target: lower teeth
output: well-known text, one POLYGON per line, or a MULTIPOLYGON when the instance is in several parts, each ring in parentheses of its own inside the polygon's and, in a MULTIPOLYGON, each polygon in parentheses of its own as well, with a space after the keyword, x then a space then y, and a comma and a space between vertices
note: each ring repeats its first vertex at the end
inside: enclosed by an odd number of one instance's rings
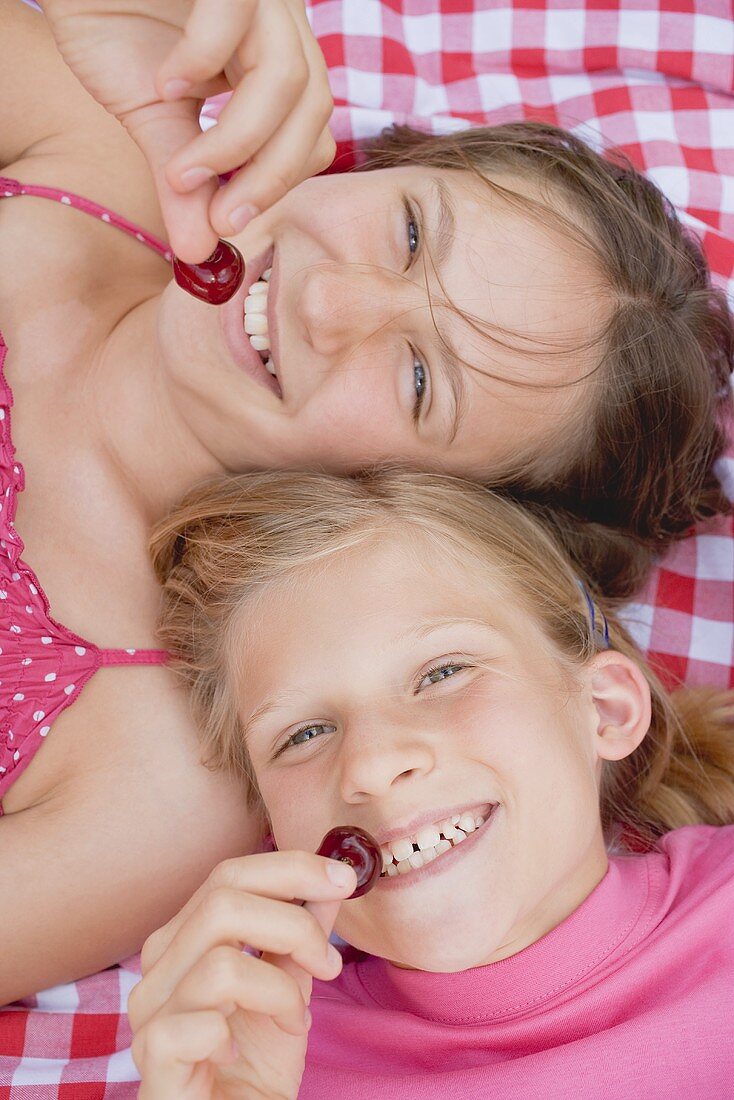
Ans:
POLYGON ((447 839, 441 839, 435 848, 415 852, 406 859, 389 865, 380 877, 391 877, 408 873, 412 870, 416 870, 431 862, 440 855, 448 851, 462 840, 466 838, 466 834, 457 831, 457 835, 452 842, 447 839))

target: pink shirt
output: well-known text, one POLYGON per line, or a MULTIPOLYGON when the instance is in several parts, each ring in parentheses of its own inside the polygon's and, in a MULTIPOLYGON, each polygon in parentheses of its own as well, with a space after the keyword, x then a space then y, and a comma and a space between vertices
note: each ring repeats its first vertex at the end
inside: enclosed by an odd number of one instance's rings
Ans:
POLYGON ((315 983, 311 1008, 314 1019, 299 1100, 565 1100, 732 1100, 734 1088, 734 827, 691 826, 672 831, 661 840, 659 853, 612 857, 607 875, 583 904, 552 932, 518 954, 500 962, 456 974, 437 974, 400 970, 373 956, 346 964, 338 980, 315 983))

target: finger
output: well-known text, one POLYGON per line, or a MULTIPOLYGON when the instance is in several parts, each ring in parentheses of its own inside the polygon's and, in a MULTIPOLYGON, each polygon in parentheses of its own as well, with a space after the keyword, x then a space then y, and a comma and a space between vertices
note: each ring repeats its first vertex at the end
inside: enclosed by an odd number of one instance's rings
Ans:
POLYGON ((264 211, 300 182, 326 169, 334 159, 336 146, 327 124, 333 111, 333 100, 329 91, 328 72, 323 55, 303 15, 305 26, 298 27, 310 75, 309 85, 301 101, 283 125, 271 138, 214 198, 210 211, 211 222, 221 234, 237 231, 236 222, 230 222, 230 213, 248 205, 264 211))
POLYGON ((172 1015, 155 1020, 135 1038, 132 1047, 132 1055, 142 1079, 138 1100, 187 1100, 187 1096, 201 1096, 196 1079, 198 1068, 208 1061, 223 1063, 234 1060, 230 1055, 232 1041, 226 1019, 217 1011, 200 1011, 176 1016, 172 1015))
POLYGON ((161 66, 156 77, 156 88, 162 99, 174 99, 189 92, 191 86, 218 76, 244 37, 249 33, 258 8, 258 0, 197 0, 184 28, 184 33, 161 66))
POLYGON ((190 141, 200 130, 198 119, 198 103, 193 100, 184 100, 179 103, 154 105, 131 113, 126 120, 126 126, 148 161, 156 188, 169 242, 174 254, 187 262, 199 262, 211 255, 219 238, 209 219, 209 205, 218 188, 218 181, 215 175, 190 194, 180 195, 170 186, 166 174, 166 166, 171 157, 190 141))
POLYGON ((230 235, 237 230, 237 213, 242 207, 250 206, 262 211, 277 202, 295 186, 329 167, 335 157, 336 145, 327 127, 315 142, 312 133, 307 134, 294 113, 262 151, 213 196, 209 214, 210 221, 220 235, 230 235))
POLYGON ((196 179, 196 170, 203 168, 220 174, 237 168, 252 156, 277 131, 293 109, 309 82, 309 68, 304 57, 301 38, 291 16, 280 7, 268 10, 263 34, 257 37, 268 45, 256 57, 257 63, 238 81, 231 97, 219 116, 217 125, 202 133, 174 158, 168 168, 168 179, 172 186, 185 190, 188 179, 196 179))
MULTIPOLYGON (((280 956, 263 953, 260 960, 267 962, 289 974, 297 983, 306 1005, 310 1004, 312 989, 312 975, 303 968, 295 963, 292 956, 280 956)), ((303 906, 314 918, 322 929, 327 940, 331 934, 342 901, 332 901, 308 902, 303 906)), ((331 944, 334 958, 338 957, 331 974, 324 980, 333 980, 341 972, 342 966, 341 955, 335 947, 331 944)))
POLYGON ((166 1015, 202 1009, 215 1009, 228 1017, 238 1008, 268 1016, 287 1033, 297 1036, 305 1034, 307 1030, 305 1019, 306 1002, 301 992, 300 985, 293 974, 233 947, 218 946, 202 957, 181 980, 156 1015, 166 1015))
POLYGON ((227 888, 264 897, 286 901, 301 900, 317 901, 348 897, 356 887, 356 874, 350 866, 306 851, 288 851, 259 853, 227 860, 217 865, 206 880, 180 912, 147 940, 142 953, 142 964, 144 974, 161 957, 179 930, 199 907, 204 897, 220 888, 227 888), (333 879, 340 874, 344 876, 341 885, 333 879))
POLYGON ((221 887, 203 899, 200 906, 181 927, 165 953, 147 973, 137 992, 133 992, 128 1010, 136 1028, 157 1011, 200 958, 219 946, 235 947, 239 952, 244 945, 279 956, 291 955, 297 965, 313 976, 326 980, 335 976, 342 964, 338 954, 328 943, 328 938, 317 920, 306 908, 221 887))

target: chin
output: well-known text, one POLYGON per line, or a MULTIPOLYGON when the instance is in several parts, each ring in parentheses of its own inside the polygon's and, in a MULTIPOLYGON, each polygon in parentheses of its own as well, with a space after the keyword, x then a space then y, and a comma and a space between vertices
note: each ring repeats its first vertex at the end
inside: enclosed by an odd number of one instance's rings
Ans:
POLYGON ((401 936, 394 937, 390 943, 370 944, 359 948, 368 953, 382 957, 399 967, 433 973, 456 973, 486 965, 489 959, 499 951, 503 940, 499 932, 494 936, 488 936, 486 927, 474 931, 462 929, 460 925, 445 925, 441 923, 434 934, 423 933, 420 938, 412 935, 408 940, 401 936))
POLYGON ((456 951, 444 943, 425 951, 416 952, 414 947, 409 953, 412 957, 405 960, 400 959, 400 965, 406 966, 429 973, 457 973, 485 965, 491 950, 484 945, 473 950, 465 948, 456 951))

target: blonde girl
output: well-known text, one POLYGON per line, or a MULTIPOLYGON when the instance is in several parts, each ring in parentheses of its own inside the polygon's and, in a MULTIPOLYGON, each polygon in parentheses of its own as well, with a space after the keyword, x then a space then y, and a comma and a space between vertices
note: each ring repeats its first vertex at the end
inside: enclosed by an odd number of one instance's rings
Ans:
POLYGON ((582 1096, 586 1098, 726 1097, 734 1069, 730 1025, 734 1006, 734 729, 731 697, 705 693, 667 696, 625 632, 539 524, 516 506, 476 486, 443 477, 387 471, 346 482, 324 476, 263 474, 217 484, 189 499, 155 538, 155 565, 165 589, 161 631, 190 689, 210 764, 241 778, 249 804, 278 848, 221 864, 180 914, 146 941, 142 977, 129 1004, 144 1100, 250 1098, 435 1100, 582 1096), (353 901, 354 873, 335 881, 335 864, 314 854, 325 831, 345 823, 366 828, 383 847, 384 873, 371 893, 353 901), (332 928, 351 948, 341 954, 328 941, 332 928))

